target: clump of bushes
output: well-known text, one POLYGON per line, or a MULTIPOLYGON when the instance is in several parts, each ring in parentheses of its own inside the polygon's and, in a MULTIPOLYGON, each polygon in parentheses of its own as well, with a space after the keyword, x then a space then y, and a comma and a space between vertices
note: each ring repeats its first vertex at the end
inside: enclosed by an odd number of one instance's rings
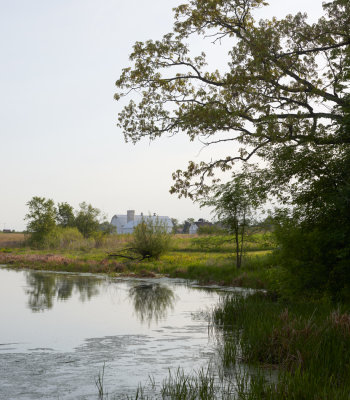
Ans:
POLYGON ((226 230, 218 225, 217 224, 213 224, 209 225, 210 224, 206 225, 202 225, 198 227, 197 234, 200 235, 223 235, 227 234, 227 230, 226 230))
POLYGON ((115 227, 101 217, 101 211, 84 202, 79 205, 80 209, 75 211, 68 203, 59 203, 56 207, 53 200, 39 197, 33 197, 27 204, 29 211, 25 218, 28 220, 27 226, 27 230, 30 235, 28 240, 28 244, 36 248, 80 248, 103 247, 106 236, 110 235, 116 231, 115 227))
POLYGON ((148 217, 143 219, 142 222, 135 227, 131 243, 131 250, 143 259, 146 258, 153 258, 157 259, 168 250, 170 246, 171 236, 167 231, 167 228, 164 223, 157 218, 148 217))
POLYGON ((85 241, 83 236, 81 232, 76 228, 69 228, 71 227, 64 228, 60 227, 56 227, 46 235, 43 241, 43 247, 52 249, 56 248, 67 249, 74 249, 78 248, 83 245, 85 241))

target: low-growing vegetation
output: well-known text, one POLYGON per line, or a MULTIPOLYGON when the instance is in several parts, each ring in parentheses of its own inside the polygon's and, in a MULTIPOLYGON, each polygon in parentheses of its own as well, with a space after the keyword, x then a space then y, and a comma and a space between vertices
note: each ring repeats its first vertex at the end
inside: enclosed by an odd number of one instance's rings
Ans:
MULTIPOLYGON (((230 236, 226 234, 224 235, 202 236, 196 237, 192 239, 191 244, 192 248, 197 250, 209 252, 226 252, 231 251, 237 247, 230 236)), ((262 233, 253 233, 245 235, 246 237, 246 241, 243 249, 242 256, 247 252, 265 250, 272 250, 276 248, 276 244, 271 232, 266 233, 262 233)))
POLYGON ((256 365, 260 370, 259 379, 253 380, 246 399, 260 398, 265 399, 348 399, 350 391, 350 307, 335 305, 326 300, 283 302, 268 294, 255 294, 246 298, 227 296, 213 312, 213 326, 222 341, 221 354, 223 364, 227 367, 242 362, 256 365), (278 380, 272 383, 263 378, 262 368, 278 368, 278 380), (256 398, 257 392, 261 396, 256 398))

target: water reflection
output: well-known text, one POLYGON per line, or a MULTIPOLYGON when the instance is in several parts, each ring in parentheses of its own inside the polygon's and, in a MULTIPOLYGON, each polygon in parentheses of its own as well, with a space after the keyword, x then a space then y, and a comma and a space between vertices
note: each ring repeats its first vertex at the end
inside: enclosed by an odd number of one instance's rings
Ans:
POLYGON ((99 294, 99 287, 103 282, 102 280, 91 276, 71 275, 47 274, 35 271, 26 271, 26 284, 25 292, 28 296, 28 307, 34 312, 44 311, 52 308, 55 301, 64 301, 69 299, 75 291, 79 293, 80 301, 84 302, 99 294))
POLYGON ((175 371, 179 365, 187 372, 199 369, 207 364, 213 353, 214 343, 208 341, 207 321, 203 318, 193 319, 193 315, 198 315, 199 310, 211 309, 218 300, 218 295, 191 289, 180 282, 168 279, 150 280, 119 279, 111 277, 22 270, 16 271, 10 269, 0 268, 0 320, 0 368, 1 374, 0 399, 32 400, 43 399, 97 399, 97 390, 94 378, 106 363, 104 386, 110 394, 109 398, 121 399, 133 394, 139 382, 146 382, 150 369, 156 382, 162 382, 168 366, 175 371), (159 320, 159 329, 154 328, 155 320, 159 320), (8 304, 14 304, 13 310, 9 310, 8 304), (146 327, 151 320, 153 326, 146 327))
POLYGON ((129 295, 132 301, 136 316, 138 317, 141 323, 148 323, 149 326, 152 321, 156 322, 166 317, 169 310, 173 310, 176 299, 174 292, 169 287, 153 283, 143 283, 132 287, 129 291, 129 295))
MULTIPOLYGON (((34 312, 38 312, 48 310, 53 308, 55 301, 65 301, 72 297, 73 293, 78 293, 80 302, 87 301, 100 294, 101 285, 105 285, 109 284, 105 280, 91 276, 73 275, 45 273, 38 271, 25 271, 26 285, 25 292, 28 297, 27 303, 29 308, 34 312)), ((167 286, 156 283, 139 283, 131 287, 128 292, 130 300, 136 315, 140 322, 150 324, 166 317, 169 310, 173 310, 176 299, 174 292, 167 286)))

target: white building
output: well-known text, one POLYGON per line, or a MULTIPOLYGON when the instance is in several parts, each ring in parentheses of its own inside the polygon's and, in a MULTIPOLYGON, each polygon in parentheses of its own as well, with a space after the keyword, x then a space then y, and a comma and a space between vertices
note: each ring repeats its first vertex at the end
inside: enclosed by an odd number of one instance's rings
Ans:
POLYGON ((194 223, 192 223, 189 228, 189 234, 196 234, 198 230, 198 226, 194 223))
POLYGON ((198 230, 199 227, 204 226, 212 226, 213 224, 201 218, 196 222, 194 222, 190 225, 189 230, 189 234, 196 234, 198 230))
POLYGON ((147 220, 151 219, 153 223, 160 223, 165 226, 168 233, 171 233, 173 228, 173 224, 171 220, 168 216, 158 216, 154 214, 153 216, 144 216, 142 212, 141 215, 135 215, 135 210, 128 210, 126 215, 119 215, 121 214, 114 215, 110 223, 115 226, 117 230, 117 234, 129 234, 133 233, 134 229, 143 219, 149 221, 147 220))

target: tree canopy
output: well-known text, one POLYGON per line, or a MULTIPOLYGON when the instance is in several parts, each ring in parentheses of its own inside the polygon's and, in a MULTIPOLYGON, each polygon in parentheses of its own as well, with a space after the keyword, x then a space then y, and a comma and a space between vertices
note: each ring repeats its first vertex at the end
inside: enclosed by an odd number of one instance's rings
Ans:
POLYGON ((115 232, 115 228, 108 222, 104 220, 100 222, 101 211, 86 202, 81 203, 79 210, 74 211, 73 207, 66 202, 58 203, 57 207, 52 199, 47 199, 43 197, 34 196, 27 204, 29 211, 24 218, 28 221, 26 230, 31 234, 28 242, 33 245, 41 247, 50 246, 55 246, 59 241, 68 243, 82 235, 86 238, 106 234, 110 234, 115 232))
POLYGON ((201 195, 216 177, 215 170, 225 171, 242 161, 264 160, 264 178, 279 195, 284 184, 285 189, 307 186, 326 174, 328 164, 343 154, 350 141, 350 104, 349 89, 350 67, 350 4, 348 0, 335 0, 323 4, 324 14, 316 23, 309 23, 305 14, 289 15, 282 19, 273 18, 266 20, 254 21, 254 10, 267 4, 262 0, 189 0, 176 8, 173 31, 165 35, 162 39, 136 43, 130 56, 131 66, 124 69, 116 83, 117 89, 116 100, 135 91, 140 97, 137 102, 134 96, 119 114, 119 126, 123 129, 126 140, 134 143, 145 137, 152 140, 164 134, 186 133, 191 140, 198 138, 208 146, 214 146, 219 143, 239 143, 240 148, 235 155, 230 144, 227 156, 207 162, 194 163, 190 161, 187 170, 174 172, 173 193, 194 198, 201 195), (195 35, 217 42, 224 40, 231 45, 226 64, 222 71, 210 70, 205 53, 192 56, 188 40, 195 35))
POLYGON ((66 202, 61 202, 63 203, 58 203, 57 217, 56 218, 58 226, 64 227, 75 227, 75 221, 74 210, 72 206, 66 202))
POLYGON ((26 203, 29 210, 25 217, 28 222, 27 225, 27 231, 31 234, 31 238, 30 242, 36 244, 40 245, 44 242, 45 238, 49 233, 53 231, 56 226, 56 219, 57 211, 54 204, 53 200, 44 198, 45 197, 34 196, 31 200, 26 203))
POLYGON ((85 238, 90 237, 94 232, 98 231, 100 223, 99 219, 101 212, 98 208, 94 208, 92 205, 85 202, 79 204, 80 209, 76 212, 75 223, 78 230, 82 233, 85 238))

